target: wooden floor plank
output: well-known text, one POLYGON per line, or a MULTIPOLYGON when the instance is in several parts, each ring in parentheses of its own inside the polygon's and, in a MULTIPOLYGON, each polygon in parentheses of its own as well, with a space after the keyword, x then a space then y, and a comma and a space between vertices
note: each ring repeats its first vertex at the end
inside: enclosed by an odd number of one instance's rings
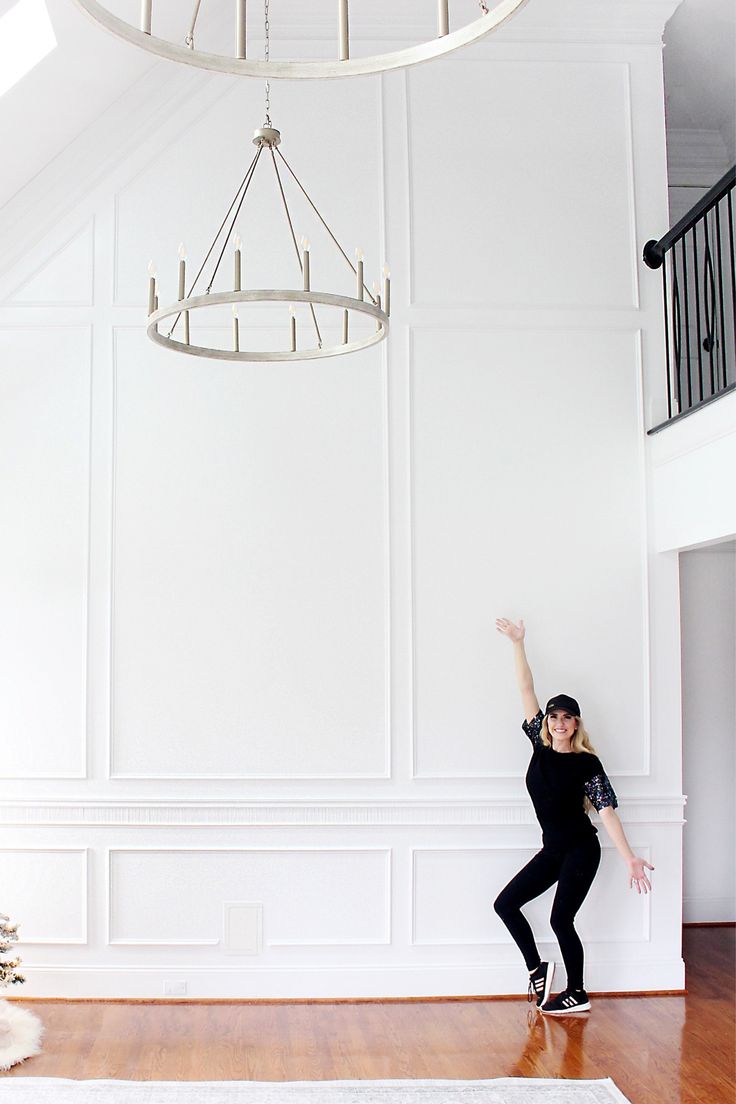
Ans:
POLYGON ((735 1104, 734 1041, 734 950, 736 931, 732 928, 697 928, 684 931, 688 992, 685 996, 604 997, 593 1000, 593 1013, 576 1017, 544 1018, 523 1000, 490 1000, 341 1003, 212 1003, 28 1002, 46 1026, 44 1053, 4 1075, 155 1080, 294 1080, 420 1078, 480 1079, 506 1076, 592 1078, 610 1076, 633 1104, 735 1104))

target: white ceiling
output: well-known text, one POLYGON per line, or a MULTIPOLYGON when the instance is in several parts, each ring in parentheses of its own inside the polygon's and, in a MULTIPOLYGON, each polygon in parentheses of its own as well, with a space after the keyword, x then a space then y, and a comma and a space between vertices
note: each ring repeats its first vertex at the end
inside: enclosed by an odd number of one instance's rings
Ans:
MULTIPOLYGON (((0 148, 13 154, 5 157, 0 182, 0 209, 153 66, 171 66, 103 32, 76 7, 72 0, 46 0, 60 46, 0 99, 0 148)), ((678 132, 709 133, 720 135, 728 161, 736 161, 736 6, 732 0, 684 0, 666 28, 665 73, 669 127, 678 132)), ((369 0, 372 22, 383 14, 382 27, 392 29, 405 9, 394 0, 369 0)), ((289 11, 303 21, 306 0, 272 0, 275 32, 287 22, 289 11)), ((458 20, 468 21, 477 10, 477 0, 453 0, 458 20)), ((135 20, 140 0, 107 0, 114 9, 135 20)), ((428 2, 430 22, 434 17, 434 0, 408 0, 414 19, 428 2)), ((334 0, 309 0, 322 17, 334 15, 334 0)), ((164 4, 174 5, 180 14, 190 9, 191 0, 155 0, 160 12, 164 4)), ((353 0, 354 26, 360 31, 359 0, 353 0)), ((215 6, 231 11, 230 2, 215 0, 215 6)), ((13 0, 0 0, 0 14, 12 4, 13 0)), ((546 0, 530 0, 527 11, 546 0)))

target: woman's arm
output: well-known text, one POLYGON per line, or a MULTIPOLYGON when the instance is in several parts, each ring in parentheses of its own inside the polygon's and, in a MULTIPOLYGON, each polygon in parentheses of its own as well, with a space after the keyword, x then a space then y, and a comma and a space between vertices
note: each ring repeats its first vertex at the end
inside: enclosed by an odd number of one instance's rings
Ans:
POLYGON ((639 894, 651 891, 651 883, 645 872, 645 867, 650 870, 655 870, 650 863, 634 854, 629 845, 621 822, 613 807, 607 806, 600 810, 600 817, 609 836, 629 868, 630 888, 635 887, 639 894))
POLYGON ((514 655, 517 683, 521 696, 526 720, 531 722, 536 716, 540 709, 534 688, 532 673, 525 652, 524 642, 525 628, 523 620, 517 625, 505 618, 498 618, 496 622, 497 631, 508 637, 512 642, 514 650, 514 655))

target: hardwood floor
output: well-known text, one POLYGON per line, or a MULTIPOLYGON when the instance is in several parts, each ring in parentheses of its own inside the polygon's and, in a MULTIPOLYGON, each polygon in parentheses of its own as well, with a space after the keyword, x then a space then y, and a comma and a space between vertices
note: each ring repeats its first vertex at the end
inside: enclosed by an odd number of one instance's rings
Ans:
POLYGON ((204 1003, 28 1002, 46 1025, 45 1053, 2 1076, 45 1076, 155 1080, 275 1080, 417 1078, 479 1079, 506 1076, 591 1078, 610 1076, 633 1104, 732 1104, 736 1098, 734 1075, 734 928, 695 928, 684 931, 688 992, 687 996, 596 998, 590 1015, 552 1019, 537 1014, 525 1001, 493 1000, 341 1003, 204 1003))

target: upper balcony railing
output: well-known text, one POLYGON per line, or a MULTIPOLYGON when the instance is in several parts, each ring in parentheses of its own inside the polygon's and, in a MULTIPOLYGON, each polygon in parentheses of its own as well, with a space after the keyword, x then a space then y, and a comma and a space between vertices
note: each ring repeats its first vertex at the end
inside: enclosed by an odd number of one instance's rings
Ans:
POLYGON ((648 241, 644 248, 643 259, 650 268, 662 268, 665 322, 668 419, 648 432, 654 432, 736 388, 736 282, 734 208, 733 194, 736 183, 735 165, 662 239, 648 241))

